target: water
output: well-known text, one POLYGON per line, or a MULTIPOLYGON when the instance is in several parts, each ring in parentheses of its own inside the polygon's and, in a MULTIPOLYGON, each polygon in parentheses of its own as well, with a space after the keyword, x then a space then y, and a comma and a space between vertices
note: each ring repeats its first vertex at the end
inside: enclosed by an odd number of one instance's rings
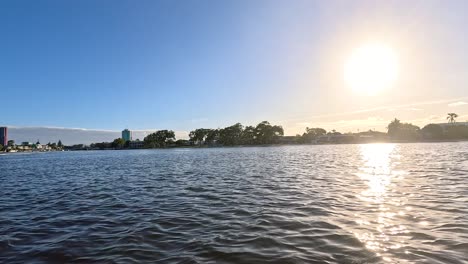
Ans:
POLYGON ((209 149, 188 149, 72 152, 0 155, 0 263, 65 263, 70 262, 129 263, 133 262, 184 263, 468 263, 468 143, 445 143, 441 144, 408 144, 295 146, 209 149))

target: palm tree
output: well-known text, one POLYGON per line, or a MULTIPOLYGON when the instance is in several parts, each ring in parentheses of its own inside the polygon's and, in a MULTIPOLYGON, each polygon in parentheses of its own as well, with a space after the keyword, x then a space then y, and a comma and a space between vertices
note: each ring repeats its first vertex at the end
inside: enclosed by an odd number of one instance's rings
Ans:
POLYGON ((448 113, 447 119, 449 122, 450 123, 455 123, 456 121, 455 119, 459 116, 455 113, 448 113))
POLYGON ((389 136, 390 135, 394 135, 400 128, 402 124, 401 123, 396 117, 395 119, 391 121, 389 125, 387 127, 389 136))

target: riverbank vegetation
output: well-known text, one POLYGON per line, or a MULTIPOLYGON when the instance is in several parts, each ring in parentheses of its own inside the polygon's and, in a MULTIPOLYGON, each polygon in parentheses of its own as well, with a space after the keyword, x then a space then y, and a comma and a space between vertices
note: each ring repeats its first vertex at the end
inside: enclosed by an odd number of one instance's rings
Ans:
POLYGON ((189 132, 189 140, 192 144, 197 146, 206 145, 221 145, 225 146, 248 145, 257 145, 274 144, 278 143, 280 138, 285 135, 282 127, 278 125, 271 125, 268 121, 264 121, 255 126, 243 126, 241 123, 237 123, 231 126, 220 129, 208 129, 202 128, 189 132))
POLYGON ((328 144, 351 143, 396 142, 418 142, 447 141, 468 140, 468 123, 464 122, 460 123, 456 123, 457 114, 453 113, 448 113, 447 118, 448 123, 438 124, 429 124, 421 128, 410 123, 403 122, 396 118, 389 122, 386 132, 372 131, 372 130, 355 133, 344 133, 334 130, 328 131, 323 128, 317 127, 307 127, 303 133, 293 136, 284 136, 284 131, 283 126, 264 121, 254 126, 250 125, 245 126, 239 123, 223 128, 211 129, 213 128, 199 128, 192 131, 188 134, 188 140, 184 139, 177 139, 173 130, 160 130, 148 135, 141 141, 137 140, 131 142, 118 138, 111 142, 105 142, 92 144, 88 147, 81 145, 77 145, 77 149, 120 149, 143 148, 190 147, 248 146, 255 145, 294 144, 328 144))

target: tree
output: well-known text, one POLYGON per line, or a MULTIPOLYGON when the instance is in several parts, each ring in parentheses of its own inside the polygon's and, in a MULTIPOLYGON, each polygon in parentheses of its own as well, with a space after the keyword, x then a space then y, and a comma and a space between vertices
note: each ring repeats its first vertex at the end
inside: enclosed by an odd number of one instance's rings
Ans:
POLYGON ((298 137, 298 141, 302 143, 311 143, 311 142, 319 137, 327 134, 327 132, 325 129, 321 128, 312 128, 306 127, 306 132, 302 134, 304 135, 298 137))
POLYGON ((270 144, 277 143, 279 138, 285 134, 282 126, 272 125, 267 121, 263 121, 256 126, 249 126, 245 127, 240 123, 220 129, 206 129, 202 128, 194 130, 189 133, 190 141, 194 144, 202 145, 203 144, 221 144, 227 146, 239 145, 246 144, 244 145, 263 144, 270 144))
POLYGON ((276 143, 279 137, 284 135, 284 131, 282 127, 280 126, 275 125, 271 125, 268 121, 263 121, 257 125, 255 129, 256 135, 256 140, 258 144, 271 144, 276 143))
POLYGON ((433 139, 442 139, 444 135, 444 131, 442 127, 440 125, 434 124, 429 124, 425 126, 424 126, 421 131, 422 131, 422 135, 426 138, 433 139))
POLYGON ((256 140, 256 132, 255 127, 251 126, 248 126, 244 128, 244 129, 241 136, 241 144, 250 145, 251 145, 255 144, 256 140))
POLYGON ((208 129, 208 132, 205 138, 205 143, 208 144, 216 144, 219 139, 220 134, 220 130, 218 129, 208 129))
POLYGON ((3 151, 4 146, 1 144, 0 145, 0 151, 3 151))
POLYGON ((13 140, 9 140, 7 143, 8 146, 13 147, 15 145, 15 141, 13 140))
POLYGON ((446 119, 450 122, 448 123, 454 123, 456 122, 456 118, 459 116, 455 113, 450 113, 446 114, 448 115, 446 119))
POLYGON ((395 118, 393 121, 391 121, 387 128, 388 128, 388 134, 391 138, 395 139, 404 140, 414 140, 419 138, 420 134, 420 128, 410 123, 401 123, 400 120, 399 120, 395 118))
POLYGON ((243 131, 243 127, 241 123, 237 123, 233 125, 220 130, 219 133, 219 141, 221 144, 229 146, 242 144, 241 143, 241 139, 243 131))
POLYGON ((144 138, 144 143, 145 147, 150 148, 161 148, 166 147, 167 143, 171 141, 175 140, 175 135, 174 131, 170 130, 160 130, 153 133, 144 138))
POLYGON ((112 143, 112 147, 118 149, 120 149, 124 147, 125 145, 125 140, 121 138, 119 138, 115 139, 112 143))
POLYGON ((447 128, 447 137, 450 139, 467 139, 468 137, 468 126, 462 125, 452 125, 448 127, 447 128))
POLYGON ((190 132, 189 135, 190 141, 194 143, 195 144, 201 145, 205 143, 205 140, 208 135, 212 129, 211 129, 200 128, 190 132))
POLYGON ((112 143, 104 142, 100 142, 102 143, 95 143, 91 144, 91 148, 97 148, 101 150, 107 149, 112 147, 112 143))
POLYGON ((57 144, 58 149, 59 148, 62 148, 63 146, 62 142, 61 141, 60 139, 57 144))
POLYGON ((175 144, 177 146, 186 146, 190 145, 190 142, 187 140, 180 139, 176 141, 175 144))
POLYGON ((391 121, 389 125, 387 127, 389 136, 394 136, 399 130, 401 126, 401 122, 396 117, 395 119, 391 121))

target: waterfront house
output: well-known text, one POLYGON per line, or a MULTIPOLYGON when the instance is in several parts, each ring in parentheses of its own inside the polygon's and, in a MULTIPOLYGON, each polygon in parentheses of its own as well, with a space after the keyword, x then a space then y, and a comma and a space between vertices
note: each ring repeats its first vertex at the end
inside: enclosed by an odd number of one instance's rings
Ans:
POLYGON ((352 143, 356 141, 356 137, 354 135, 350 134, 329 134, 321 136, 320 136, 317 138, 315 143, 320 144, 333 144, 348 143, 352 143))

